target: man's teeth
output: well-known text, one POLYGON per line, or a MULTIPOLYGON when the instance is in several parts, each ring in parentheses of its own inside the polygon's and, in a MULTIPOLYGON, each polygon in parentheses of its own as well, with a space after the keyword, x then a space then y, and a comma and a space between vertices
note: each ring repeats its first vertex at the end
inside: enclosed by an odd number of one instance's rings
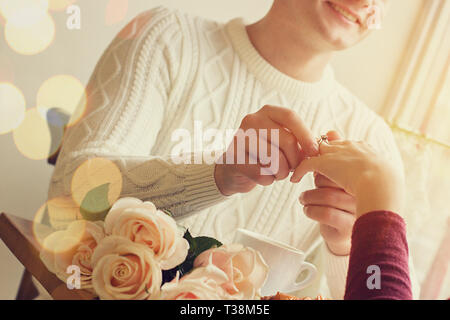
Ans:
POLYGON ((332 7, 334 9, 344 16, 347 19, 353 22, 357 22, 358 20, 359 19, 352 14, 341 7, 336 5, 335 4, 330 2, 330 4, 332 7))

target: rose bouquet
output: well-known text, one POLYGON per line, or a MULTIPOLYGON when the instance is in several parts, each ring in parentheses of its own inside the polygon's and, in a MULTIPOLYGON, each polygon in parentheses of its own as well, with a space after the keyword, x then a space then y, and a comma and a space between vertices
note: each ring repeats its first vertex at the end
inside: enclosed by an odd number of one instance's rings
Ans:
POLYGON ((79 269, 79 288, 89 290, 102 299, 162 299, 166 300, 181 299, 260 299, 260 290, 267 278, 268 267, 259 253, 250 248, 246 248, 239 244, 222 245, 218 240, 206 237, 192 237, 188 230, 182 230, 168 213, 157 209, 153 203, 133 198, 121 198, 103 215, 96 215, 95 221, 83 220, 74 221, 64 230, 54 232, 45 238, 41 258, 47 268, 62 280, 67 282, 69 275, 67 271, 71 266, 79 269))

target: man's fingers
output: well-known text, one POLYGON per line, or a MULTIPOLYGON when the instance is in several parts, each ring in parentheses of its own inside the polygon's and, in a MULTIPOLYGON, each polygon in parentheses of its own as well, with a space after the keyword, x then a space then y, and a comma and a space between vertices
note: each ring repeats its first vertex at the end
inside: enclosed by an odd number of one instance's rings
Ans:
MULTIPOLYGON (((298 143, 297 138, 288 130, 272 120, 267 116, 253 114, 244 118, 241 125, 241 130, 236 134, 234 143, 237 144, 238 140, 242 141, 246 138, 246 151, 249 152, 254 159, 258 159, 262 166, 270 165, 273 151, 280 151, 288 162, 289 172, 297 167, 306 156, 298 143), (255 137, 250 138, 252 135, 255 137), (250 129, 253 131, 248 131, 250 129)), ((277 154, 272 157, 276 158, 277 154)))
MULTIPOLYGON (((269 128, 268 141, 279 149, 284 155, 289 165, 289 169, 295 169, 301 162, 305 158, 305 154, 299 145, 296 137, 290 132, 281 126, 277 123, 269 119, 270 123, 264 124, 269 128), (274 138, 270 131, 274 129, 278 131, 278 141, 274 138)), ((268 149, 270 146, 268 144, 268 149)))
MULTIPOLYGON (((223 160, 224 162, 235 167, 235 170, 255 183, 260 185, 267 186, 272 184, 275 180, 275 175, 279 174, 280 168, 280 163, 277 164, 278 168, 274 168, 270 165, 266 167, 262 167, 258 162, 257 155, 251 154, 244 149, 238 151, 236 147, 236 143, 233 143, 228 149, 223 160)), ((289 168, 287 168, 287 164, 285 161, 285 165, 286 177, 289 173, 289 168)), ((277 162, 281 161, 277 159, 277 162)))
POLYGON ((303 209, 306 216, 322 224, 324 224, 342 231, 342 230, 350 229, 354 222, 354 216, 351 214, 334 208, 317 206, 305 206, 303 209))
POLYGON ((302 193, 299 199, 302 205, 307 206, 312 206, 310 205, 318 206, 329 207, 333 208, 350 213, 356 213, 356 205, 355 198, 344 191, 340 189, 332 188, 319 188, 317 189, 309 190, 302 193))
POLYGON ((269 168, 261 167, 258 165, 240 164, 236 166, 237 170, 243 175, 258 185, 267 186, 271 185, 276 179, 273 173, 269 168))
POLYGON ((261 110, 268 117, 273 121, 286 128, 296 137, 302 148, 308 156, 313 156, 317 155, 319 151, 318 144, 315 138, 312 133, 305 124, 295 111, 289 109, 278 107, 265 105, 261 110))
POLYGON ((257 148, 253 148, 246 143, 246 155, 247 153, 246 159, 251 159, 253 164, 257 163, 261 168, 262 171, 267 175, 274 175, 277 180, 283 180, 288 177, 291 170, 289 163, 285 155, 283 150, 280 150, 277 146, 273 146, 275 150, 271 150, 271 142, 263 139, 259 138, 257 148), (265 152, 261 152, 262 144, 265 148, 265 152))
POLYGON ((291 170, 288 161, 285 156, 283 152, 282 151, 278 153, 278 158, 274 157, 271 159, 271 163, 263 168, 261 169, 267 169, 271 170, 272 174, 275 176, 276 180, 282 180, 286 179, 289 175, 291 170))

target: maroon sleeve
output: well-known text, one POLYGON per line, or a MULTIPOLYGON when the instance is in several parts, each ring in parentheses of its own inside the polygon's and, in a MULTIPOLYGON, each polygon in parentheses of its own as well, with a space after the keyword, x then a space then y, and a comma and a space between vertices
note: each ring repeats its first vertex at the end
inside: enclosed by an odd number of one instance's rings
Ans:
POLYGON ((380 299, 387 300, 405 300, 412 299, 411 283, 409 275, 408 254, 408 247, 406 237, 406 229, 404 220, 398 215, 391 212, 381 211, 368 213, 360 217, 355 223, 352 236, 352 243, 345 295, 344 300, 375 300, 380 299))

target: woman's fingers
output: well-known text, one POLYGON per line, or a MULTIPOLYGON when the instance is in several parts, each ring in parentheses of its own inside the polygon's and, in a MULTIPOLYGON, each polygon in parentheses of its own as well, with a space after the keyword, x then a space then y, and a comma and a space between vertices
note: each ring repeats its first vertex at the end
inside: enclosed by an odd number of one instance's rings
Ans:
POLYGON ((340 210, 333 208, 328 207, 316 206, 310 205, 312 206, 304 206, 303 210, 306 216, 322 224, 324 224, 334 228, 338 230, 342 230, 349 229, 344 226, 348 226, 353 224, 355 218, 353 214, 344 212, 340 210))
POLYGON ((300 165, 296 168, 292 176, 290 181, 293 183, 297 183, 309 172, 317 172, 326 175, 326 165, 327 161, 333 160, 326 154, 325 154, 318 157, 314 157, 308 158, 302 161, 300 165))
POLYGON ((290 180, 292 183, 296 183, 300 182, 305 175, 309 172, 317 171, 316 168, 318 165, 320 161, 318 157, 313 157, 315 158, 310 158, 306 159, 297 167, 292 175, 290 180))
POLYGON ((314 182, 316 187, 320 188, 324 188, 328 187, 329 188, 334 188, 341 189, 343 188, 328 178, 323 175, 316 172, 315 174, 314 172, 314 182))
POLYGON ((328 143, 321 143, 319 149, 320 147, 320 156, 308 158, 302 161, 298 167, 295 170, 291 178, 291 182, 297 183, 309 172, 313 172, 315 171, 324 175, 327 176, 327 172, 330 170, 329 166, 333 163, 332 161, 339 152, 343 150, 343 145, 347 142, 343 141, 332 141, 328 143))
POLYGON ((319 149, 320 155, 322 155, 328 153, 335 152, 339 151, 340 147, 342 147, 344 142, 342 141, 330 141, 328 142, 324 142, 320 144, 319 149))
POLYGON ((327 133, 328 141, 331 141, 342 140, 341 136, 340 135, 337 131, 330 131, 327 133))
POLYGON ((303 192, 300 197, 300 203, 305 206, 314 206, 331 207, 343 211, 350 213, 356 213, 356 203, 354 197, 347 193, 341 189, 325 187, 326 188, 319 188, 303 192))

